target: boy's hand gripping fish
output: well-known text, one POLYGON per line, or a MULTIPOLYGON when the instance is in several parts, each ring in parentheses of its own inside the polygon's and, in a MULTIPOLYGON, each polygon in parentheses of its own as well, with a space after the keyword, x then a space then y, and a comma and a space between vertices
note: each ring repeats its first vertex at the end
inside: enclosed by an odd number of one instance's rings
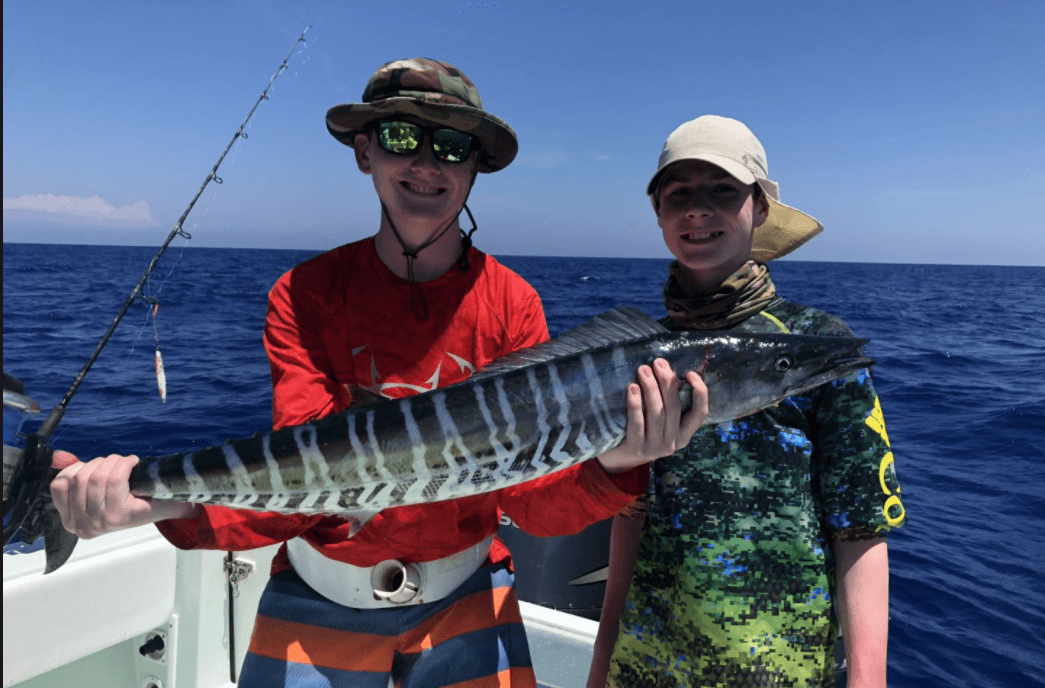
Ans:
MULTIPOLYGON (((670 331, 635 308, 619 308, 607 312, 549 342, 499 359, 463 382, 395 401, 371 395, 343 412, 296 426, 195 451, 142 459, 129 476, 132 495, 265 511, 340 514, 361 526, 374 514, 387 507, 445 500, 501 489, 560 470, 599 455, 622 442, 626 429, 626 391, 639 366, 664 357, 676 371, 699 370, 709 391, 709 424, 746 416, 784 399, 873 364, 860 350, 866 339, 778 334, 733 334, 721 331, 670 331)), ((24 541, 45 535, 48 573, 63 565, 77 539, 62 528, 44 479, 20 529, 24 541)), ((44 470, 50 465, 50 448, 37 446, 25 459, 44 470)), ((690 387, 683 385, 682 403, 688 409, 690 387)))

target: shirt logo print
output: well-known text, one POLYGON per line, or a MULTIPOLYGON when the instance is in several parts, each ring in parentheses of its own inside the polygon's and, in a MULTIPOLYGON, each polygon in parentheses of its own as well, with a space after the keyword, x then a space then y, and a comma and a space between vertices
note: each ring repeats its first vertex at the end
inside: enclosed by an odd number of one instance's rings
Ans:
MULTIPOLYGON (((407 389, 417 393, 427 392, 438 388, 442 366, 442 360, 438 363, 432 374, 423 385, 418 385, 396 381, 388 381, 382 382, 382 376, 377 367, 375 354, 370 353, 370 383, 361 387, 366 390, 375 393, 384 395, 385 391, 392 389, 407 389)), ((477 367, 471 362, 464 358, 450 352, 443 352, 457 364, 461 372, 468 371, 469 376, 477 371, 477 367)), ((364 345, 351 349, 353 358, 365 350, 370 346, 364 345)), ((342 385, 347 389, 351 386, 347 384, 342 385)))
MULTIPOLYGON (((894 495, 886 481, 886 472, 894 463, 893 452, 889 451, 882 457, 879 467, 879 477, 881 490, 887 498, 882 507, 882 512, 888 524, 894 526, 903 521, 905 514, 905 509, 899 497, 899 487, 894 495), (896 511, 896 515, 892 516, 890 511, 896 511)), ((878 397, 876 395, 874 409, 864 423, 868 426, 882 438, 888 448, 890 446, 884 423, 884 417, 878 397)))

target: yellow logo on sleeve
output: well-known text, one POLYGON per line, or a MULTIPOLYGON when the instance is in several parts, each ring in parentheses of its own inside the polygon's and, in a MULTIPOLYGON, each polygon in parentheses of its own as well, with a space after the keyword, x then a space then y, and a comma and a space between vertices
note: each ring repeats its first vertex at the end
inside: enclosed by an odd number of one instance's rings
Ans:
POLYGON ((876 395, 874 405, 874 409, 865 422, 869 427, 882 437, 887 446, 891 446, 888 437, 885 426, 884 419, 879 399, 876 395))
MULTIPOLYGON (((886 473, 888 469, 894 462, 893 452, 889 451, 883 457, 879 466, 879 474, 880 484, 883 494, 888 497, 882 507, 884 517, 889 525, 893 526, 903 521, 905 514, 905 510, 899 496, 900 490, 898 486, 894 495, 886 483, 886 473), (893 506, 898 507, 896 516, 889 515, 893 506)), ((887 446, 891 446, 889 441, 879 400, 876 395, 874 409, 865 421, 868 426, 881 437, 887 446)))

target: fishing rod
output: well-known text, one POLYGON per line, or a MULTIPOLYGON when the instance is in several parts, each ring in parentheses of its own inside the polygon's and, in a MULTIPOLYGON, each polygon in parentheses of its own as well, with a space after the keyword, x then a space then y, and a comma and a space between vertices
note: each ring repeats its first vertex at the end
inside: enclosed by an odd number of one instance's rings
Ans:
MULTIPOLYGON (((4 544, 8 544, 20 527, 41 489, 46 489, 56 473, 50 466, 51 452, 47 442, 62 418, 69 403, 127 311, 139 296, 144 285, 163 254, 176 236, 191 237, 183 228, 185 220, 210 182, 221 184, 222 180, 217 174, 218 169, 238 138, 249 138, 244 129, 261 103, 268 98, 268 93, 278 76, 285 70, 299 43, 303 43, 310 25, 305 27, 241 124, 169 234, 108 329, 62 399, 49 414, 38 430, 27 438, 25 454, 21 467, 12 478, 10 490, 5 487, 4 512, 4 544), (47 465, 40 460, 46 455, 47 465), (46 476, 42 486, 40 480, 46 476)), ((162 362, 157 356, 157 374, 162 376, 162 362)))

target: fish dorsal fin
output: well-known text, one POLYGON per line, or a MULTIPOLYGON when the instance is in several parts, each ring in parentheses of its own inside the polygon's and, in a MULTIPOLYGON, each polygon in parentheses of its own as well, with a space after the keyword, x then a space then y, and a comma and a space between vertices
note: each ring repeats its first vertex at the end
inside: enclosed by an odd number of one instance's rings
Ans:
POLYGON ((515 369, 547 361, 604 346, 623 344, 666 332, 667 328, 637 308, 631 307, 618 307, 594 317, 580 326, 563 332, 553 340, 509 354, 490 363, 470 378, 469 382, 515 369))

